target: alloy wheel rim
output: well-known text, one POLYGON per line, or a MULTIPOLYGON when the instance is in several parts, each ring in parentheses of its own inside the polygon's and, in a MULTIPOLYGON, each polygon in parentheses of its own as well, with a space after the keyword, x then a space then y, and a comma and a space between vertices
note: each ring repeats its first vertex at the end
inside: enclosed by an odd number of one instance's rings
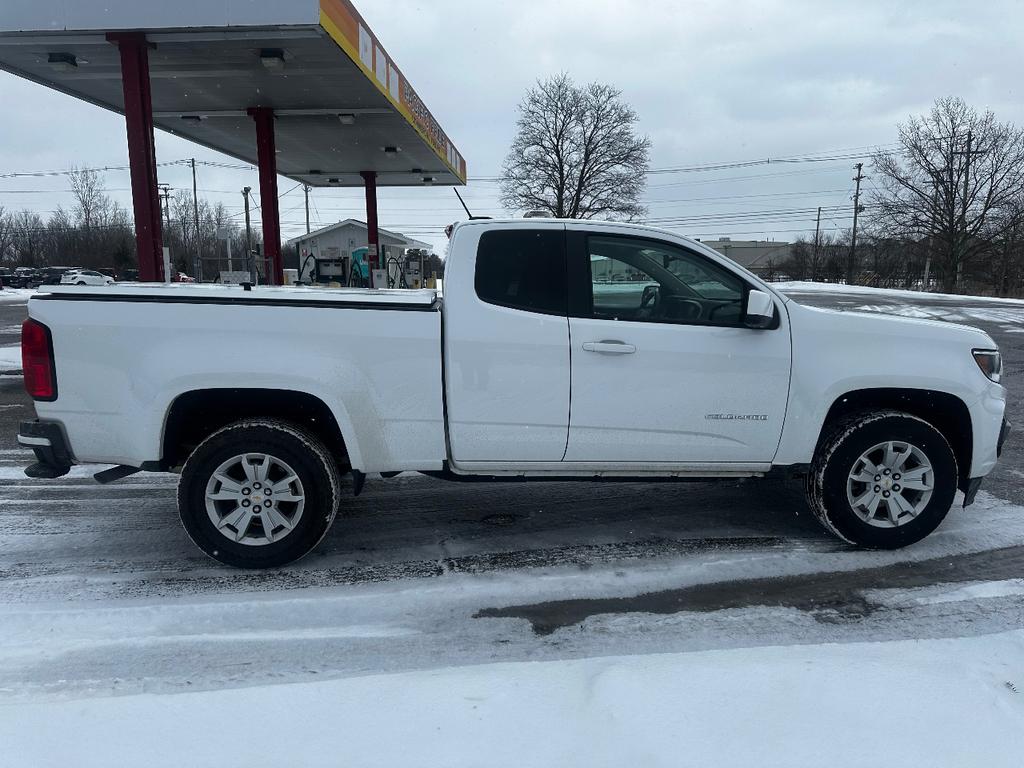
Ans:
POLYGON ((207 484, 205 495, 206 510, 209 518, 219 532, 233 542, 245 545, 262 546, 281 541, 295 528, 303 513, 305 502, 303 486, 296 472, 283 460, 268 454, 255 452, 236 455, 222 463, 212 474, 207 484))
POLYGON ((852 510, 864 522, 875 527, 890 528, 906 525, 923 512, 931 498, 935 486, 934 469, 926 454, 918 447, 906 441, 886 441, 869 448, 854 463, 847 480, 847 498, 852 510))

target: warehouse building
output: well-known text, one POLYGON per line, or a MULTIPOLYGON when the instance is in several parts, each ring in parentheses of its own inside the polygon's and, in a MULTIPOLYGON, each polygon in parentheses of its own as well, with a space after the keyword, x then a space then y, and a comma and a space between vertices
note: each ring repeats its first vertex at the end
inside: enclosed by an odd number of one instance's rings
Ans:
POLYGON ((717 240, 702 240, 701 242, 742 266, 751 271, 759 274, 777 267, 789 258, 791 251, 791 243, 781 241, 747 241, 733 240, 728 237, 723 237, 717 240))

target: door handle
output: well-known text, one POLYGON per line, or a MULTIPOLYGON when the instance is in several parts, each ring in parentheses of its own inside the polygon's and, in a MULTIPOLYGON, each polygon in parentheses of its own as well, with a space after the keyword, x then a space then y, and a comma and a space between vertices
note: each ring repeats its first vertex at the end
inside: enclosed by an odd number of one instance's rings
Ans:
POLYGON ((610 354, 619 355, 636 353, 636 346, 619 340, 603 340, 598 342, 585 342, 582 346, 583 350, 603 354, 610 354))

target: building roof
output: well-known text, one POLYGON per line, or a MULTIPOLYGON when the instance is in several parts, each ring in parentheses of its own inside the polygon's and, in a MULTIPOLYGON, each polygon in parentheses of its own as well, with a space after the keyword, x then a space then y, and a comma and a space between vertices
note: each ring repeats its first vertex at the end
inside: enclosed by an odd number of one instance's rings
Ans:
POLYGON ((247 109, 264 106, 274 109, 278 173, 311 186, 363 186, 360 171, 376 171, 378 185, 465 184, 466 162, 349 0, 212 0, 68 2, 64 0, 6 0, 0 19, 0 69, 123 114, 124 108, 119 52, 107 35, 142 32, 147 41, 154 125, 251 164, 257 161, 255 127, 247 109))
MULTIPOLYGON (((351 225, 363 230, 367 230, 367 223, 356 219, 349 218, 334 224, 295 237, 288 241, 287 245, 296 245, 304 241, 322 236, 351 225)), ((379 234, 400 241, 405 248, 420 248, 428 250, 433 250, 430 244, 378 227, 379 234)))

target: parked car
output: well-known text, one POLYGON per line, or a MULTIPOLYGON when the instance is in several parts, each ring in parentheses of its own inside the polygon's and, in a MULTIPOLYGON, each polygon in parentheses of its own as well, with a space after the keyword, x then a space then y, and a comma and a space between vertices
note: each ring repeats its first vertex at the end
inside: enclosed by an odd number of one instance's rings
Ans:
POLYGON ((959 487, 969 505, 999 456, 1007 433, 1000 353, 990 336, 975 328, 885 316, 828 311, 798 304, 704 244, 666 232, 620 223, 531 219, 471 221, 454 227, 446 267, 443 303, 434 290, 397 291, 259 288, 236 286, 114 286, 96 295, 54 287, 31 297, 23 333, 25 381, 39 418, 22 424, 18 441, 36 451, 29 477, 60 477, 76 462, 120 465, 95 475, 103 483, 142 470, 180 471, 179 514, 191 538, 208 556, 244 568, 282 565, 303 556, 323 538, 342 504, 341 476, 350 472, 357 495, 367 474, 418 471, 446 480, 634 480, 792 476, 805 478, 810 509, 826 530, 857 546, 890 549, 917 542, 943 522, 959 487), (644 279, 605 282, 615 274, 638 274, 644 279))
POLYGON ((15 287, 29 288, 37 286, 39 282, 38 270, 30 267, 18 267, 14 269, 15 275, 15 287))
POLYGON ((19 287, 15 282, 15 274, 14 270, 0 266, 0 288, 10 288, 19 287))
POLYGON ((113 285, 115 282, 114 278, 94 270, 79 269, 65 272, 60 279, 60 284, 65 285, 72 285, 83 286, 87 285, 96 286, 102 286, 113 285))
POLYGON ((78 270, 78 267, 56 266, 48 266, 40 269, 37 273, 37 278, 39 286, 48 285, 56 285, 61 284, 62 277, 66 272, 78 270))

